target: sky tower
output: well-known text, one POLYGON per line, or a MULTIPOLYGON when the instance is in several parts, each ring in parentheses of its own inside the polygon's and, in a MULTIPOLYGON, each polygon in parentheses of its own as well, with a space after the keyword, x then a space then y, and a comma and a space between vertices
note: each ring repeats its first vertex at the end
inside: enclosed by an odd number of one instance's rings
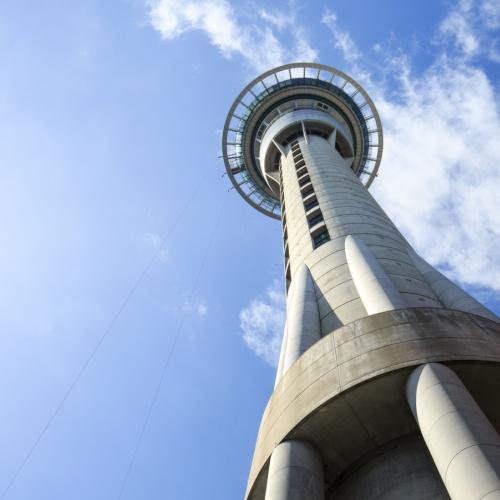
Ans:
POLYGON ((275 386, 261 420, 246 492, 246 500, 422 500, 427 499, 500 500, 500 321, 495 315, 422 259, 412 248, 367 190, 378 172, 383 148, 382 126, 376 108, 364 89, 347 75, 331 67, 310 63, 295 63, 271 69, 247 85, 231 107, 223 132, 223 152, 228 175, 241 196, 259 211, 282 222, 287 299, 287 316, 275 386))

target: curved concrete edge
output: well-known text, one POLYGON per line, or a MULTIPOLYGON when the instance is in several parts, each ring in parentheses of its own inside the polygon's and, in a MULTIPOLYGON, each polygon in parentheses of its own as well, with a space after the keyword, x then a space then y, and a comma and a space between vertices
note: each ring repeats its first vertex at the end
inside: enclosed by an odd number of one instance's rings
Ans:
POLYGON ((327 462, 335 462, 339 470, 361 454, 386 441, 416 430, 416 425, 407 403, 404 389, 409 368, 428 362, 473 362, 500 367, 500 325, 484 318, 459 311, 443 309, 418 308, 385 312, 361 319, 338 329, 321 339, 299 358, 282 378, 271 397, 265 410, 260 427, 246 494, 248 500, 260 499, 254 493, 262 490, 269 458, 274 448, 285 439, 315 439, 320 425, 327 425, 322 434, 331 436, 327 451, 319 449, 320 454, 330 453, 327 462), (397 413, 402 425, 397 429, 387 424, 387 411, 397 413), (355 435, 363 436, 360 443, 352 441, 355 435), (357 426, 356 432, 350 432, 346 425, 357 426), (360 424, 365 414, 371 418, 360 424), (363 398, 352 399, 362 392, 363 398), (372 434, 366 435, 367 429, 372 428, 372 434))
POLYGON ((440 477, 434 465, 420 433, 416 433, 401 437, 373 450, 351 465, 347 471, 338 478, 332 488, 328 491, 327 500, 450 500, 440 477))
POLYGON ((279 360, 278 365, 276 372, 275 383, 275 389, 278 384, 283 374, 283 364, 285 356, 286 351, 288 327, 287 328, 288 321, 286 320, 285 322, 281 345, 279 360))
POLYGON ((408 249, 408 253, 418 270, 444 306, 448 308, 460 310, 481 316, 499 322, 500 320, 496 315, 438 271, 429 264, 412 249, 408 249))
POLYGON ((290 295, 287 306, 287 338, 282 367, 282 373, 285 373, 294 362, 316 342, 321 338, 320 318, 319 313, 314 285, 309 269, 304 263, 298 269, 294 277, 289 294, 290 295))
POLYGON ((495 490, 500 490, 500 437, 476 402, 455 372, 445 365, 434 363, 428 363, 415 369, 409 377, 407 385, 407 395, 410 406, 419 426, 427 446, 452 500, 480 500, 495 490))
POLYGON ((321 458, 313 446, 309 442, 298 440, 281 442, 274 450, 270 460, 266 491, 264 500, 286 500, 295 499, 324 500, 324 488, 323 465, 321 458))
POLYGON ((397 309, 402 309, 407 307, 407 303, 399 292, 374 255, 365 243, 362 238, 358 236, 348 235, 345 240, 345 251, 347 263, 353 279, 355 287, 368 314, 371 315, 386 311, 397 309))

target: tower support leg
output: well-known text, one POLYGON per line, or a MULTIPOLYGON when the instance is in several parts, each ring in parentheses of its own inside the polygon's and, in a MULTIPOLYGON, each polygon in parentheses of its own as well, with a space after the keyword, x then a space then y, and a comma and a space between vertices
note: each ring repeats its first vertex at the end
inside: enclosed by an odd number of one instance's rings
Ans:
POLYGON ((410 376, 407 385, 407 398, 431 455, 452 500, 500 500, 500 437, 457 375, 447 366, 436 363, 429 363, 418 367, 410 376))
POLYGON ((323 464, 321 458, 313 446, 302 440, 291 440, 280 443, 274 450, 271 457, 266 489, 265 500, 324 500, 324 485, 323 464))
POLYGON ((320 320, 316 296, 314 288, 314 283, 309 270, 304 263, 296 272, 289 291, 289 297, 287 307, 287 333, 286 348, 283 353, 282 374, 284 374, 296 360, 316 342, 321 338, 320 320))

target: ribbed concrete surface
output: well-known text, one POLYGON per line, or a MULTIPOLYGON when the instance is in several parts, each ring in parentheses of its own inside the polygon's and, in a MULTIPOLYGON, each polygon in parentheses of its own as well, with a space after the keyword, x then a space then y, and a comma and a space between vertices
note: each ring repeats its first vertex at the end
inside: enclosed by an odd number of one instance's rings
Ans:
MULTIPOLYGON (((422 441, 407 449, 399 448, 399 467, 408 472, 410 482, 424 477, 421 484, 410 487, 400 478, 399 483, 393 478, 392 490, 383 491, 390 479, 388 468, 396 455, 374 460, 364 468, 365 478, 371 477, 370 488, 366 489, 362 480, 337 484, 340 476, 350 470, 357 461, 394 441, 418 431, 405 397, 405 387, 410 367, 433 361, 477 363, 477 379, 492 392, 490 363, 500 363, 500 325, 493 314, 418 257, 394 225, 350 169, 350 160, 342 158, 334 147, 334 141, 311 135, 297 139, 309 178, 331 240, 314 249, 307 217, 314 209, 306 213, 292 148, 288 145, 281 160, 288 249, 291 274, 288 302, 286 335, 275 390, 263 415, 248 485, 247 499, 261 500, 264 496, 269 458, 273 468, 279 460, 280 473, 272 472, 267 487, 277 496, 291 468, 288 458, 280 452, 282 440, 308 443, 314 446, 326 467, 326 482, 340 500, 351 498, 378 499, 407 498, 412 500, 447 498, 428 458, 414 449, 422 447, 422 441), (281 459, 274 459, 274 449, 281 459)), ((496 425, 500 425, 500 411, 492 410, 490 398, 483 400, 496 425)), ((302 487, 300 482, 282 499, 291 500, 302 487)))
POLYGON ((365 308, 369 315, 397 309, 403 309, 407 307, 406 302, 392 280, 386 273, 376 258, 360 236, 348 235, 345 240, 345 249, 348 266, 357 291, 365 308))
POLYGON ((449 500, 449 496, 440 478, 424 443, 419 435, 415 434, 410 437, 405 437, 392 442, 364 458, 362 462, 354 465, 352 469, 327 495, 327 500, 449 500))
POLYGON ((500 498, 500 437, 483 412, 455 372, 448 367, 437 363, 428 363, 417 368, 408 379, 407 394, 410 405, 431 455, 452 500, 481 500, 488 495, 492 498, 500 498))
POLYGON ((500 324, 480 317, 457 311, 421 308, 386 312, 367 317, 338 329, 315 344, 297 360, 283 376, 270 399, 262 418, 248 484, 248 499, 257 500, 262 498, 262 487, 268 460, 275 446, 285 439, 301 439, 310 441, 318 448, 328 466, 328 481, 333 479, 363 455, 383 444, 417 430, 416 424, 406 399, 405 389, 410 367, 429 362, 473 362, 474 374, 471 378, 474 387, 472 393, 494 426, 500 426, 500 409, 496 399, 491 397, 500 375, 500 324))
POLYGON ((486 317, 493 320, 498 321, 498 317, 485 307, 463 290, 452 282, 438 271, 431 266, 414 252, 410 251, 409 253, 418 270, 429 284, 443 305, 448 308, 461 310, 486 317))
POLYGON ((288 316, 287 321, 287 331, 286 346, 283 353, 282 368, 282 373, 285 373, 292 364, 305 352, 321 338, 321 334, 319 316, 313 281, 309 271, 306 265, 304 263, 297 271, 289 291, 287 303, 288 316))
POLYGON ((279 444, 274 451, 270 462, 268 476, 268 484, 266 491, 265 500, 324 500, 324 483, 323 464, 321 458, 313 446, 302 440, 291 440, 279 444))
POLYGON ((407 252, 409 246, 397 229, 349 167, 346 162, 326 139, 316 136, 308 136, 308 144, 302 137, 298 140, 331 240, 315 250, 313 248, 291 151, 282 160, 283 177, 292 280, 299 267, 304 263, 308 266, 316 285, 322 332, 324 336, 338 327, 368 315, 354 284, 346 260, 344 242, 347 235, 359 236, 366 243, 409 307, 441 307, 440 302, 417 268, 407 252))

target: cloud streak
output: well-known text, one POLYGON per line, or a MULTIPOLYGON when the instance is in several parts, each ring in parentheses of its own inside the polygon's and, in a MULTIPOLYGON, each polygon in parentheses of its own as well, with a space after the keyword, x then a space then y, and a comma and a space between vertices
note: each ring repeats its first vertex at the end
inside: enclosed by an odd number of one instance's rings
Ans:
POLYGON ((233 8, 227 0, 154 0, 149 3, 149 15, 151 24, 165 40, 171 40, 189 31, 198 30, 206 34, 211 44, 217 48, 225 58, 240 56, 255 70, 261 72, 271 67, 295 60, 316 60, 317 54, 310 44, 304 29, 297 23, 293 8, 289 11, 287 16, 263 9, 258 10, 257 14, 246 12, 242 13, 233 8), (290 35, 290 43, 282 43, 277 34, 285 31, 290 35))
POLYGON ((168 255, 163 243, 163 239, 161 237, 158 233, 149 232, 144 235, 143 240, 145 244, 153 248, 157 252, 157 257, 160 262, 165 263, 167 260, 168 255))
POLYGON ((470 20, 473 8, 473 2, 469 0, 461 0, 451 11, 441 24, 440 29, 441 34, 451 37, 462 52, 464 56, 469 57, 476 55, 479 51, 480 43, 471 24, 470 20))
POLYGON ((347 62, 353 63, 357 61, 361 58, 361 53, 348 32, 339 27, 337 15, 329 9, 325 9, 322 19, 322 23, 326 25, 330 29, 332 36, 332 42, 335 48, 339 50, 347 62))
POLYGON ((195 315, 200 317, 204 317, 208 311, 208 306, 204 300, 200 300, 198 301, 185 301, 181 308, 181 313, 189 315, 195 315))
MULTIPOLYGON (((369 58, 352 61, 345 57, 349 67, 361 67, 361 80, 374 100, 380 113, 384 130, 384 152, 379 179, 372 188, 373 194, 412 243, 430 262, 444 269, 451 278, 468 285, 500 290, 500 256, 497 250, 500 240, 498 218, 500 203, 496 188, 500 183, 500 143, 497 139, 500 128, 499 94, 486 74, 472 59, 482 53, 480 40, 486 40, 485 29, 474 31, 473 25, 465 18, 473 4, 462 0, 441 25, 440 33, 455 34, 451 45, 442 38, 432 65, 419 72, 412 67, 410 57, 403 51, 378 49, 377 66, 370 65, 369 58)), ((334 31, 339 26, 329 25, 334 31)))
POLYGON ((500 52, 498 46, 498 35, 497 31, 500 27, 500 0, 483 0, 478 2, 471 0, 459 0, 441 23, 439 31, 442 36, 451 40, 463 58, 470 59, 475 57, 482 56, 494 62, 500 62, 500 52))
POLYGON ((254 353, 270 365, 275 367, 277 365, 283 332, 285 317, 285 298, 282 285, 277 281, 274 281, 272 285, 268 288, 263 296, 253 299, 250 304, 240 311, 240 326, 244 342, 254 353))
MULTIPOLYGON (((459 0, 449 11, 438 27, 433 40, 434 60, 425 68, 417 70, 412 66, 411 56, 392 39, 386 45, 378 43, 368 55, 362 52, 348 30, 343 29, 335 12, 325 8, 321 21, 330 31, 332 44, 344 60, 348 72, 365 86, 379 109, 384 129, 384 152, 380 177, 372 189, 373 194, 418 251, 428 260, 460 283, 481 288, 500 290, 500 230, 497 220, 500 209, 497 187, 500 183, 500 143, 497 139, 500 128, 499 92, 477 61, 487 59, 500 63, 500 52, 497 41, 500 24, 500 2, 496 0, 459 0)), ((311 45, 294 9, 286 13, 257 7, 254 13, 236 11, 227 0, 156 0, 150 3, 150 22, 166 41, 195 30, 205 33, 209 41, 226 58, 241 58, 256 72, 293 60, 317 60, 317 52, 311 45)), ((285 301, 279 283, 273 283, 263 295, 252 300, 239 314, 242 339, 254 353, 274 367, 277 363, 285 315, 285 301)))

